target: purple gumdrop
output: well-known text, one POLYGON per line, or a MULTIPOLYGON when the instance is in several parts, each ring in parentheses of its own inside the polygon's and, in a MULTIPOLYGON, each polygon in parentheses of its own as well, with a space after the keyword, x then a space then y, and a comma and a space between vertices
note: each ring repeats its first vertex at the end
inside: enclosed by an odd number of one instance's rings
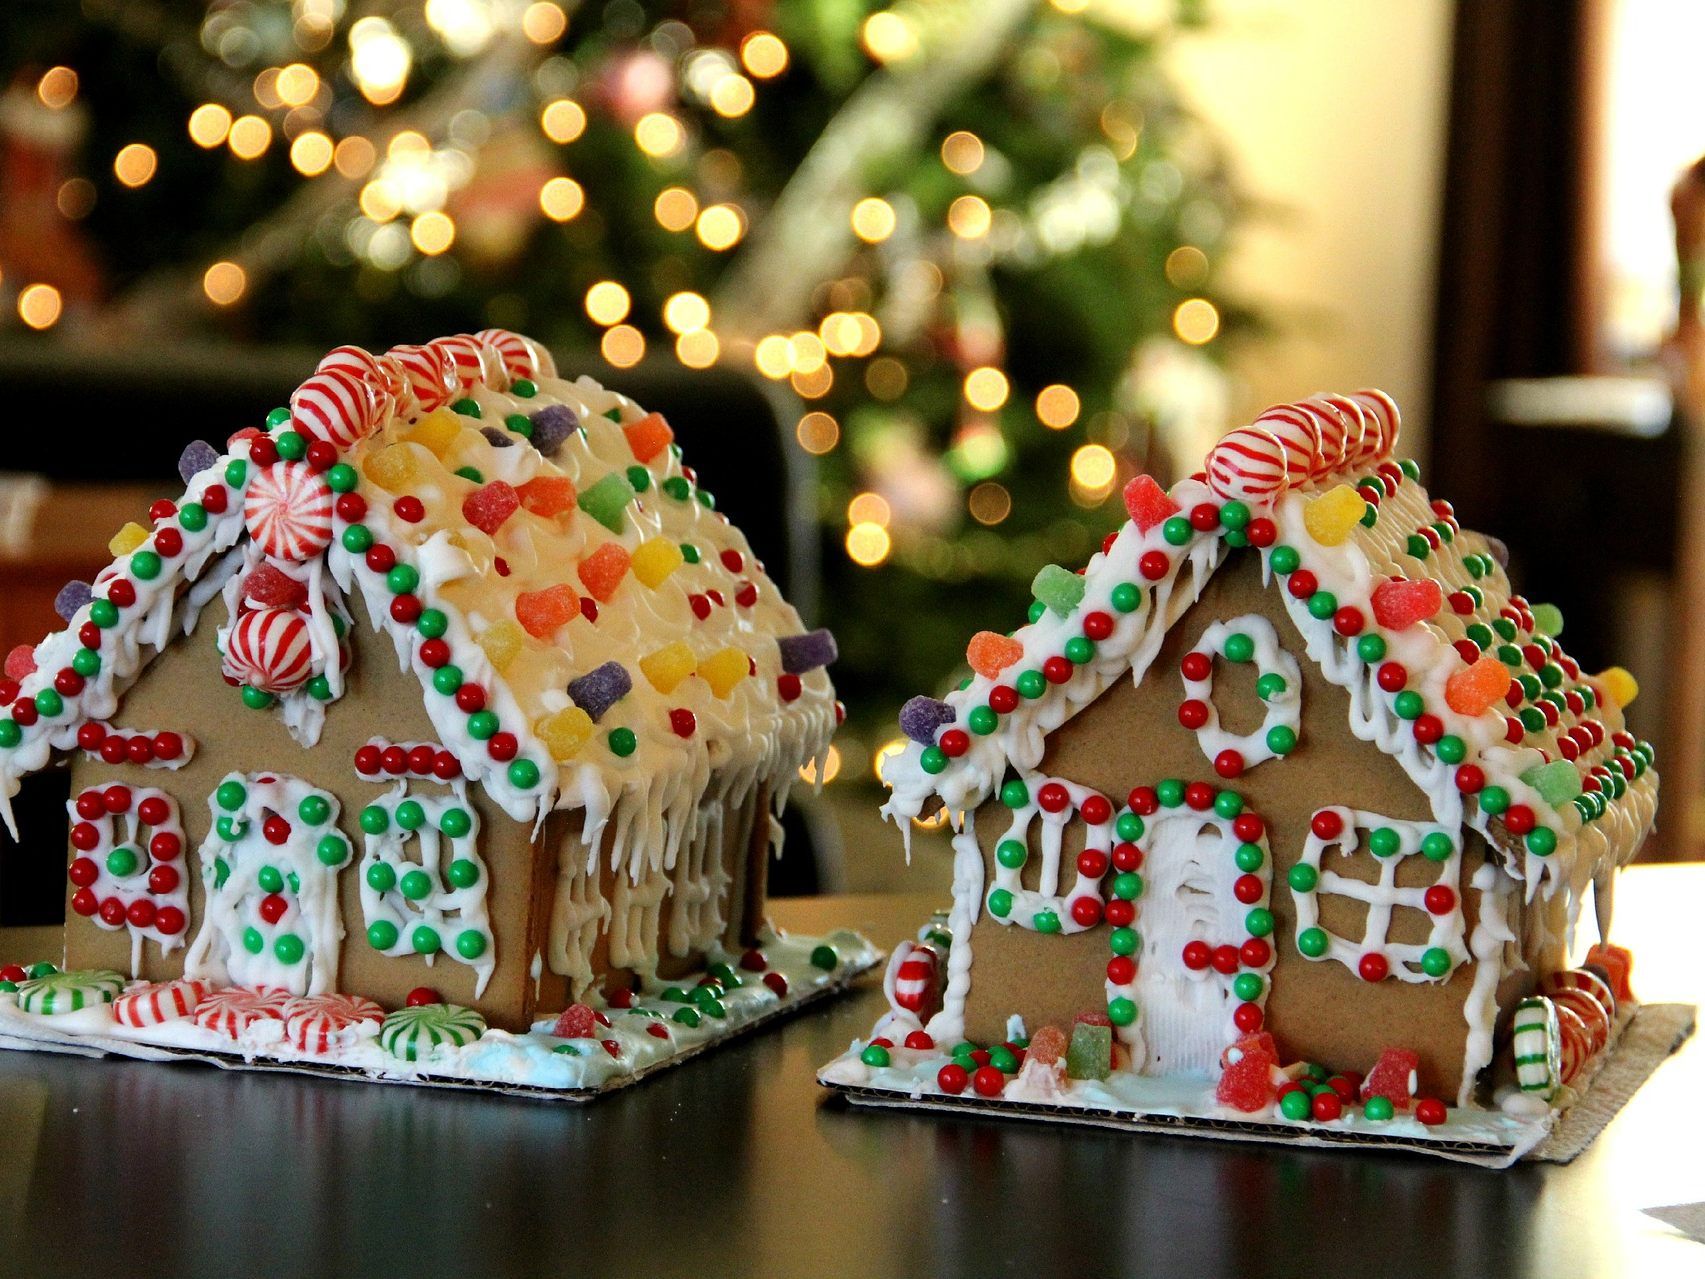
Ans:
POLYGON ((1509 566, 1509 551, 1506 543, 1495 537, 1488 535, 1483 535, 1487 545, 1489 553, 1498 564, 1507 571, 1509 566))
POLYGON ((530 420, 533 426, 532 444, 543 457, 553 457, 567 438, 580 427, 579 420, 572 409, 564 405, 550 405, 532 414, 530 420))
POLYGON ((91 601, 93 594, 91 585, 78 579, 67 583, 57 594, 54 601, 54 608, 63 621, 70 622, 77 612, 91 601))
POLYGON ((569 696, 594 722, 598 721, 609 708, 633 689, 631 676, 619 662, 609 661, 569 683, 567 689, 569 696))
POLYGON ((515 443, 515 436, 507 431, 492 427, 483 427, 480 432, 485 439, 495 448, 509 448, 515 443))
POLYGON ((782 668, 785 672, 800 674, 829 665, 838 658, 838 649, 832 633, 825 628, 802 634, 779 637, 777 641, 782 668))
POLYGON ((938 730, 954 721, 957 715, 953 707, 944 701, 920 695, 912 698, 903 705, 899 717, 900 728, 908 738, 925 745, 933 744, 938 730))
POLYGON ((195 440, 185 447, 178 461, 178 472, 183 482, 187 485, 196 475, 214 465, 219 458, 219 454, 213 446, 203 440, 195 440))

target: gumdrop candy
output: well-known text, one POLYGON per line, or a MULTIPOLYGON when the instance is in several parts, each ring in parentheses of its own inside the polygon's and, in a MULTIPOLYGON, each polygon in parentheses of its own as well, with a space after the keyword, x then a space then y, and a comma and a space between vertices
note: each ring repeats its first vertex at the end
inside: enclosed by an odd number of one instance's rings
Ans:
POLYGON ((1500 539, 1490 535, 1482 535, 1488 552, 1499 566, 1507 571, 1509 566, 1509 552, 1507 544, 1500 539))
POLYGON ((533 446, 545 458, 554 457, 565 440, 579 428, 579 420, 572 409, 564 405, 552 405, 535 412, 530 419, 533 429, 530 439, 533 446))
POLYGON ((579 508, 613 532, 619 533, 624 529, 626 508, 635 496, 633 487, 623 475, 612 472, 579 493, 579 508))
POLYGON ((632 679, 624 666, 615 661, 609 661, 567 684, 567 692, 576 705, 585 711, 595 723, 609 708, 632 690, 632 679))
POLYGON ((608 602, 620 585, 630 567, 631 557, 627 549, 614 541, 600 546, 578 566, 577 573, 588 592, 600 603, 608 602))
POLYGON ((1020 660, 1024 654, 1024 644, 1014 639, 989 631, 981 631, 973 636, 967 648, 967 659, 973 670, 984 677, 993 679, 1003 670, 1020 660))
POLYGON ((838 658, 838 648, 831 631, 820 629, 796 635, 778 637, 777 643, 782 671, 799 675, 829 665, 838 658))
POLYGON ((198 474, 217 463, 219 454, 213 446, 205 441, 195 440, 185 447, 178 461, 178 472, 182 481, 187 485, 198 474))
POLYGON ((492 536, 520 507, 520 496, 511 485, 501 480, 495 480, 466 495, 461 505, 464 520, 492 536))
POLYGON ((1141 474, 1128 481, 1123 490, 1124 503, 1131 520, 1140 532, 1145 532, 1180 512, 1181 508, 1150 475, 1141 474))
POLYGON ((477 642, 486 655, 494 670, 501 674, 507 671, 521 651, 526 641, 523 628, 515 622, 501 620, 484 629, 477 637, 477 642))
POLYGON ((88 604, 94 595, 89 583, 79 580, 74 580, 67 583, 57 594, 54 601, 55 611, 62 620, 69 622, 81 608, 88 604))
POLYGON ((648 463, 674 440, 673 432, 662 415, 654 412, 622 427, 634 457, 641 463, 648 463))
POLYGON ((654 589, 662 585, 674 571, 684 563, 684 557, 677 543, 661 536, 641 543, 631 554, 631 568, 635 575, 648 587, 654 589))
POLYGON ((1085 583, 1083 577, 1057 565, 1050 564, 1044 566, 1033 579, 1032 592, 1035 598, 1041 601, 1058 616, 1067 617, 1081 603, 1085 590, 1085 583))
POLYGON ((408 444, 397 443, 382 447, 369 455, 362 465, 363 472, 368 479, 379 487, 391 492, 402 492, 420 477, 420 465, 416 455, 408 444))
POLYGON ((149 535, 147 530, 135 522, 126 522, 110 540, 108 544, 109 552, 116 556, 128 554, 142 545, 147 539, 149 535))
POLYGON ((37 669, 32 646, 28 645, 18 645, 9 651, 4 659, 3 672, 9 678, 15 681, 21 681, 37 669))
POLYGON ((1396 1110, 1407 1110, 1418 1090, 1418 1075, 1419 1057, 1415 1051, 1401 1048, 1389 1048, 1382 1051, 1376 1063, 1362 1082, 1360 1096, 1364 1103, 1374 1097, 1386 1098, 1396 1110))
POLYGON ((718 651, 699 663, 697 674, 707 682, 717 698, 726 698, 750 672, 750 660, 747 654, 737 648, 729 647, 718 651))
POLYGON ((1560 807, 1579 795, 1582 789, 1580 775, 1574 763, 1560 759, 1529 768, 1520 774, 1521 780, 1538 792, 1545 802, 1554 807, 1560 807))
POLYGON ((1379 625, 1390 630, 1400 630, 1436 615, 1443 603, 1443 593, 1439 583, 1429 578, 1415 579, 1388 579, 1373 589, 1371 601, 1374 616, 1379 625))
POLYGON ((1497 657, 1488 654, 1482 656, 1466 668, 1453 673, 1446 679, 1445 698, 1447 706, 1456 713, 1469 717, 1478 716, 1505 698, 1512 678, 1508 667, 1497 657))
POLYGON ((429 413, 413 425, 403 437, 409 442, 421 445, 440 458, 459 437, 463 429, 460 418, 452 411, 442 408, 429 413))
POLYGON ((640 659, 638 665, 648 681, 659 693, 668 694, 696 669, 697 660, 691 648, 683 642, 677 641, 655 651, 640 659))
POLYGON ((573 510, 577 502, 575 484, 566 476, 537 476, 519 486, 517 490, 522 507, 535 515, 549 517, 573 510))
POLYGON ((1304 524, 1311 537, 1319 544, 1325 546, 1337 546, 1343 544, 1365 514, 1367 503, 1356 489, 1346 484, 1341 484, 1307 502, 1304 510, 1304 524))
POLYGON ((494 427, 484 427, 480 429, 480 433, 493 448, 506 448, 513 447, 516 442, 516 437, 508 431, 494 427))
POLYGON ((564 1010, 559 1016, 551 1032, 553 1036, 561 1038, 597 1038, 597 1024, 594 1011, 590 1006, 580 1003, 574 1003, 564 1010))
POLYGON ((1536 632, 1552 637, 1561 635, 1564 628, 1564 620, 1561 611, 1556 605, 1545 603, 1532 605, 1533 628, 1536 632))
POLYGON ((943 727, 954 722, 956 715, 954 708, 946 702, 920 695, 909 699, 903 706, 899 715, 899 723, 903 733, 909 738, 924 745, 934 744, 936 732, 943 727))
POLYGON ((1245 1113, 1255 1113, 1269 1109, 1277 1095, 1272 1073, 1278 1062, 1271 1035, 1262 1033, 1241 1038, 1222 1054, 1223 1068, 1216 1087, 1216 1100, 1221 1104, 1245 1113))
POLYGON ((1111 1076, 1113 1033, 1111 1025, 1101 1025, 1078 1021, 1073 1027, 1066 1055, 1066 1074, 1073 1079, 1104 1080, 1111 1076))
POLYGON ((514 604, 516 619, 525 630, 536 638, 547 639, 561 626, 574 619, 579 614, 579 597, 572 587, 565 584, 557 584, 538 591, 519 593, 514 604))
POLYGON ((1639 685, 1634 676, 1623 667, 1610 667, 1594 677, 1594 681, 1610 701, 1619 708, 1625 708, 1635 700, 1639 691, 1639 685))
POLYGON ((1604 943, 1597 943, 1590 948, 1586 957, 1587 966, 1600 966, 1606 971, 1612 992, 1619 1003, 1628 1001, 1633 997, 1630 983, 1633 960, 1631 952, 1620 946, 1604 943))
POLYGON ((308 590, 306 584, 285 573, 274 565, 263 561, 245 577, 240 588, 242 601, 255 607, 295 610, 305 607, 308 601, 308 590))
POLYGON ((1057 1026, 1045 1025, 1037 1030, 1031 1037, 1027 1050, 1026 1060, 1046 1065, 1051 1065, 1063 1059, 1068 1051, 1069 1041, 1065 1032, 1057 1026))
POLYGON ((586 711, 577 706, 569 706, 536 722, 534 728, 535 734, 549 752, 553 760, 563 762, 574 757, 594 732, 594 723, 586 711))

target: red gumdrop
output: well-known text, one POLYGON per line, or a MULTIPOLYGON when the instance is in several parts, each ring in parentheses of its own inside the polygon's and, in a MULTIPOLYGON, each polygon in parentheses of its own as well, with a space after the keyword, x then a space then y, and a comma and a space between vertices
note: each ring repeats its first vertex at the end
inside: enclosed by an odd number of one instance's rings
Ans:
POLYGON ((1151 476, 1141 474, 1129 481, 1123 491, 1124 502, 1130 518, 1140 531, 1146 531, 1178 513, 1181 508, 1151 476))
POLYGON ((573 1003, 559 1015, 552 1031, 553 1036, 564 1038, 590 1038, 596 1035, 596 1020, 593 1009, 589 1006, 581 1003, 573 1003))
POLYGON ((1371 602, 1375 618, 1382 627, 1393 630, 1400 630, 1436 615, 1443 603, 1443 593, 1438 581, 1424 578, 1415 580, 1394 579, 1383 582, 1373 590, 1371 602))
POLYGON ((4 661, 4 674, 11 679, 21 681, 37 669, 31 645, 18 645, 8 652, 4 661))
POLYGON ((1396 1110, 1408 1110, 1417 1090, 1419 1057, 1414 1050, 1400 1048, 1389 1048, 1383 1051, 1363 1082, 1359 1093, 1363 1102, 1377 1096, 1389 1100, 1396 1110))
POLYGON ((520 498, 515 488, 501 480, 495 480, 475 490, 463 500, 462 515, 465 520, 490 536, 520 508, 520 498))
POLYGON ((579 596, 570 586, 559 584, 533 592, 523 592, 517 596, 514 608, 517 622, 535 638, 546 639, 559 627, 574 619, 579 614, 579 596))
POLYGON ((661 414, 652 412, 634 422, 625 424, 622 428, 634 457, 642 463, 648 462, 671 443, 674 438, 672 430, 661 414))
POLYGON ((522 507, 536 515, 547 517, 571 511, 576 507, 577 493, 573 481, 566 476, 539 476, 522 484, 517 491, 522 507))
POLYGON ((289 609, 298 609, 306 605, 308 598, 307 587, 272 564, 263 562, 248 574, 242 583, 241 594, 244 600, 258 607, 289 609))
POLYGON ((631 555, 620 543, 606 541, 580 563, 577 570, 579 578, 590 594, 601 603, 607 603, 620 585, 629 570, 631 555))
POLYGON ((1271 1106, 1276 1094, 1272 1076, 1273 1068, 1278 1064, 1276 1048, 1271 1034, 1262 1032, 1241 1038, 1222 1054, 1223 1067, 1216 1089, 1216 1100, 1221 1104, 1246 1113, 1260 1112, 1271 1106))

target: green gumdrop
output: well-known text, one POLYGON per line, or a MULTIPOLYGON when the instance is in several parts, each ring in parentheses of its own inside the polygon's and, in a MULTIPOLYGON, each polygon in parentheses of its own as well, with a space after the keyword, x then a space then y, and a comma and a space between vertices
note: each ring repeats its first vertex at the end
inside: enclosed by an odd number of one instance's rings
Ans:
POLYGON ((1032 584, 1032 592, 1036 599, 1057 615, 1064 617, 1069 616, 1082 601, 1085 590, 1085 578, 1058 565, 1050 564, 1044 566, 1037 574, 1032 584))
POLYGON ((1563 631, 1564 621, 1560 608, 1552 604, 1536 604, 1531 607, 1535 631, 1542 634, 1553 637, 1559 636, 1563 631))
POLYGON ((1069 1078, 1078 1079, 1105 1080, 1111 1073, 1113 1031, 1110 1026, 1079 1022, 1074 1025, 1067 1052, 1067 1074, 1069 1078))
POLYGON ((1520 776, 1522 781, 1536 790, 1547 803, 1554 807, 1559 807, 1567 803, 1581 793, 1580 777, 1574 764, 1565 760, 1556 760, 1549 763, 1535 766, 1524 771, 1520 776))
POLYGON ((619 533, 623 531, 625 522, 625 510, 634 497, 633 488, 620 473, 610 473, 578 494, 578 503, 581 509, 612 532, 619 533))

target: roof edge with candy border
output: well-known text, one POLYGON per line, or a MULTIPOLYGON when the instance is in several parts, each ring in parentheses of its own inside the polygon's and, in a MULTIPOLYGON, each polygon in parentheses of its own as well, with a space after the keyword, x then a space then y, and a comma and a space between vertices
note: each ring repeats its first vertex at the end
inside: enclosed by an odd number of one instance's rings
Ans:
POLYGON ((1351 732, 1395 758, 1433 803, 1436 821, 1479 829, 1529 891, 1567 881, 1576 899, 1601 866, 1625 864, 1637 852, 1655 817, 1657 778, 1650 746, 1628 735, 1614 695, 1632 682, 1622 671, 1587 678, 1538 622, 1556 614, 1511 593, 1499 544, 1459 526, 1448 504, 1428 499, 1414 463, 1392 458, 1400 420, 1394 403, 1381 392, 1319 397, 1267 411, 1253 426, 1229 433, 1208 455, 1205 470, 1164 490, 1142 475, 1125 489, 1129 518, 1082 570, 1080 599, 1066 569, 1044 568, 1037 587, 1065 610, 1038 603, 1008 644, 984 641, 994 659, 943 700, 913 698, 901 716, 910 743, 882 769, 891 794, 883 812, 903 826, 937 798, 957 816, 995 795, 1008 768, 1037 769, 1048 737, 1125 674, 1142 681, 1169 631, 1232 552, 1253 546, 1316 666, 1351 697, 1351 732), (1501 696, 1487 682, 1499 666, 1509 674, 1501 696))

